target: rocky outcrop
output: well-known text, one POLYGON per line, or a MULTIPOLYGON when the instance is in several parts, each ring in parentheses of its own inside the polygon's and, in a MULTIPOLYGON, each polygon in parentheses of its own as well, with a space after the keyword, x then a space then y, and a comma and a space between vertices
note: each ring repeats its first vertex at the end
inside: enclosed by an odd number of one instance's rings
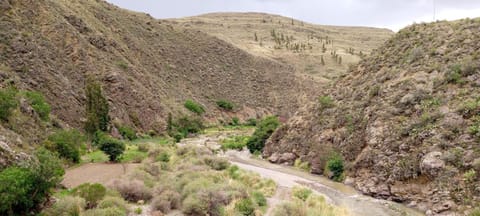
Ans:
POLYGON ((276 154, 294 153, 303 161, 309 161, 313 173, 322 173, 329 156, 336 152, 342 155, 348 167, 346 173, 348 182, 364 193, 376 197, 402 202, 430 214, 450 214, 480 205, 479 175, 480 165, 480 148, 477 144, 480 140, 480 70, 480 19, 468 19, 452 22, 442 22, 414 25, 402 30, 369 57, 351 69, 348 75, 342 78, 326 90, 318 94, 319 99, 303 107, 281 128, 277 130, 267 142, 263 156, 267 158, 276 154))

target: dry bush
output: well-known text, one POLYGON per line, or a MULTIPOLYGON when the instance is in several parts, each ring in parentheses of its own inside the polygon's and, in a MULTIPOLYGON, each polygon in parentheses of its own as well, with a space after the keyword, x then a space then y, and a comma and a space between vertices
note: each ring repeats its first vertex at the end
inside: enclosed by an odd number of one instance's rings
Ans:
POLYGON ((159 210, 164 213, 167 213, 173 209, 179 209, 181 204, 181 197, 179 193, 175 191, 167 189, 161 192, 160 195, 155 196, 152 201, 151 204, 153 210, 159 210))
POLYGON ((149 188, 147 188, 143 182, 139 180, 127 180, 123 179, 121 180, 115 180, 113 184, 113 188, 117 190, 125 200, 133 202, 136 202, 140 200, 148 201, 152 198, 152 194, 149 188))
POLYGON ((100 209, 91 209, 86 211, 81 215, 84 216, 125 216, 128 214, 121 209, 113 207, 108 207, 110 208, 100 209))
POLYGON ((51 208, 47 209, 43 212, 44 215, 49 216, 70 215, 74 216, 75 215, 80 215, 83 211, 86 205, 86 203, 84 199, 80 197, 78 197, 66 196, 54 204, 51 208))
POLYGON ((204 162, 213 169, 216 170, 223 170, 227 169, 230 165, 229 161, 223 158, 219 158, 214 156, 208 156, 204 158, 204 162))

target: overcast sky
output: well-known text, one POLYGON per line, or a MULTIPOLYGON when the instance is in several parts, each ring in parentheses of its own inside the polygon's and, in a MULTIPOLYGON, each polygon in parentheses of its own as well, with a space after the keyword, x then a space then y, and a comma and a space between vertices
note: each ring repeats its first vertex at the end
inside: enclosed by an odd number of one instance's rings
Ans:
POLYGON ((363 26, 385 27, 396 31, 401 28, 414 22, 432 21, 434 14, 434 1, 435 1, 436 20, 450 20, 468 17, 480 17, 480 0, 329 0, 215 0, 106 0, 121 7, 136 11, 146 12, 157 18, 174 18, 197 15, 214 12, 263 12, 277 14, 302 20, 312 23, 330 25, 363 26))

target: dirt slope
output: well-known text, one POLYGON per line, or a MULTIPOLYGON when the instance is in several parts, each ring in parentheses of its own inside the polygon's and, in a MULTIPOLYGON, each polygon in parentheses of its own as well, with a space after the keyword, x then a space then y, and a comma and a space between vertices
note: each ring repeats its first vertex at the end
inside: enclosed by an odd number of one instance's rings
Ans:
POLYGON ((480 171, 480 129, 480 67, 480 19, 470 20, 413 25, 402 30, 369 57, 350 70, 347 76, 341 79, 328 90, 318 94, 319 99, 299 111, 287 124, 276 131, 266 145, 264 156, 279 163, 282 158, 291 158, 289 154, 293 153, 295 158, 310 162, 313 172, 322 174, 327 159, 332 151, 340 152, 347 162, 347 182, 352 184, 363 193, 408 204, 431 214, 446 214, 454 212, 463 212, 471 207, 480 205, 479 175, 480 171))
POLYGON ((87 76, 92 75, 102 82, 111 107, 111 114, 113 118, 141 129, 152 129, 161 131, 168 113, 189 113, 183 107, 183 102, 190 98, 207 107, 207 120, 222 115, 214 103, 219 99, 226 99, 235 102, 242 112, 240 116, 256 117, 268 112, 288 116, 296 109, 299 100, 306 97, 307 93, 315 89, 314 83, 294 75, 292 67, 285 64, 254 56, 221 40, 201 32, 172 25, 144 14, 130 12, 102 1, 88 0, 84 1, 50 0, 9 0, 1 2, 0 35, 0 85, 5 86, 12 83, 21 89, 32 89, 42 92, 53 106, 53 113, 68 124, 77 127, 81 126, 85 100, 84 91, 84 81, 87 76))
POLYGON ((190 29, 196 29, 208 33, 228 42, 256 56, 266 57, 273 60, 293 65, 299 74, 306 75, 321 81, 327 81, 335 79, 344 74, 350 64, 357 63, 361 58, 361 53, 366 55, 376 48, 393 35, 392 30, 363 27, 347 27, 316 25, 276 15, 261 13, 214 13, 204 15, 170 20, 190 29), (333 51, 339 56, 336 60, 332 55, 333 51), (325 64, 322 64, 322 55, 325 64), (337 59, 342 58, 342 63, 337 59))

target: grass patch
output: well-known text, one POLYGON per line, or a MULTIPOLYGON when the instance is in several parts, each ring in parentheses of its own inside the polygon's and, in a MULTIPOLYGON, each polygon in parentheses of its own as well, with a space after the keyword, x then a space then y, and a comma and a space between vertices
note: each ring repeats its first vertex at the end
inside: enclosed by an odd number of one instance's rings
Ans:
POLYGON ((137 145, 127 145, 126 148, 125 152, 123 154, 120 159, 120 162, 127 163, 140 163, 143 159, 147 158, 148 154, 147 152, 140 151, 137 145))
POLYGON ((95 150, 95 151, 88 153, 82 156, 82 162, 80 163, 101 163, 108 162, 109 160, 108 156, 103 152, 99 150, 95 150))
POLYGON ((250 137, 248 136, 233 136, 235 137, 228 138, 221 141, 221 147, 224 151, 229 149, 236 150, 241 150, 246 146, 248 141, 250 137))

